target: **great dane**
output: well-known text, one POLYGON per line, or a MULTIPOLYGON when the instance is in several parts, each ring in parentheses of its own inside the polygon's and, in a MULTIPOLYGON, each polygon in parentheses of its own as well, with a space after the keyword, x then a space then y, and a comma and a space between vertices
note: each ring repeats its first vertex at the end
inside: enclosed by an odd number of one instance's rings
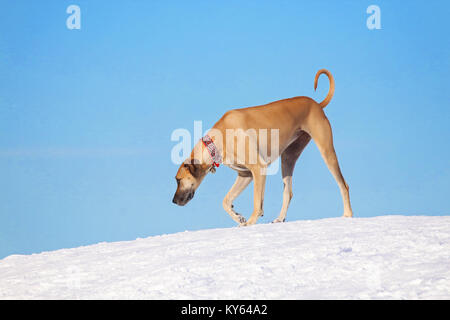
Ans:
POLYGON ((263 204, 267 167, 281 155, 282 178, 284 185, 282 209, 278 217, 272 222, 284 222, 289 204, 293 195, 292 190, 292 177, 296 161, 312 138, 316 144, 328 168, 338 184, 343 202, 343 217, 353 217, 349 196, 349 187, 345 181, 340 169, 334 147, 331 126, 323 110, 329 103, 333 97, 335 86, 333 77, 328 70, 322 69, 316 73, 314 84, 315 91, 320 74, 326 74, 330 83, 329 91, 325 99, 319 103, 308 97, 303 96, 286 99, 259 106, 236 109, 226 112, 207 134, 194 147, 189 157, 181 164, 176 175, 177 189, 172 201, 178 205, 183 206, 192 199, 197 188, 209 172, 213 172, 222 163, 237 171, 237 179, 223 200, 223 206, 225 210, 239 225, 243 226, 255 224, 258 218, 263 215, 263 204), (234 210, 233 202, 253 179, 254 185, 254 206, 252 214, 248 220, 234 210), (262 135, 269 131, 276 133, 277 138, 275 142, 262 135), (275 145, 275 152, 268 154, 267 149, 273 150, 275 145), (239 147, 239 141, 244 141, 243 147, 239 147))

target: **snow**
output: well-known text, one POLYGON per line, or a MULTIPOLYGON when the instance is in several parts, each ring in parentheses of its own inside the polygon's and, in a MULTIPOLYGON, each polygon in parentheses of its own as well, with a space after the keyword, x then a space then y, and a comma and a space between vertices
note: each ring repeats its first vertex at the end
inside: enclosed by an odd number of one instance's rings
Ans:
POLYGON ((214 229, 157 236, 123 242, 103 243, 82 247, 30 255, 12 255, 0 261, 0 299, 450 299, 450 217, 414 216, 380 216, 371 218, 335 218, 318 220, 289 222, 280 224, 262 224, 241 228, 214 229))

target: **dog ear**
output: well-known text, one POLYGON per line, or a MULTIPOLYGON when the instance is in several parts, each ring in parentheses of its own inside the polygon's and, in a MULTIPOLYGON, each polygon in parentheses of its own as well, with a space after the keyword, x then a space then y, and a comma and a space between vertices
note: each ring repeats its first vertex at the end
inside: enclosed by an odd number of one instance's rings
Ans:
POLYGON ((188 169, 192 176, 197 177, 199 177, 201 170, 201 166, 197 164, 187 163, 185 163, 184 166, 188 169))

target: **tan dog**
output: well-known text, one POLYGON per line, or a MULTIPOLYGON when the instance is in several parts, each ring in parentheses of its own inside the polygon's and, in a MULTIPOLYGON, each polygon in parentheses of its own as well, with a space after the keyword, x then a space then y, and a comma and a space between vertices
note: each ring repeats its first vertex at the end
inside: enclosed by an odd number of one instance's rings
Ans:
MULTIPOLYGON (((224 164, 237 171, 238 176, 233 186, 223 200, 223 206, 226 212, 240 225, 250 225, 256 223, 257 219, 263 215, 263 202, 267 167, 281 154, 282 177, 284 182, 283 201, 282 208, 278 218, 273 222, 284 222, 289 204, 292 197, 292 176, 295 164, 304 149, 312 138, 315 142, 328 168, 334 177, 340 189, 344 211, 343 216, 352 217, 352 211, 349 198, 349 188, 340 170, 333 144, 333 138, 330 124, 323 111, 324 107, 328 105, 334 93, 334 80, 329 71, 322 69, 316 75, 313 87, 316 91, 318 78, 322 74, 326 74, 330 82, 330 88, 325 100, 319 103, 308 97, 296 97, 273 102, 265 105, 232 110, 224 114, 208 133, 214 142, 214 149, 222 156, 224 164), (254 180, 254 210, 248 221, 241 215, 234 211, 232 203, 243 190, 254 180), (277 150, 268 156, 266 151, 271 148, 274 143, 261 136, 262 129, 274 130, 278 133, 277 150), (234 143, 239 139, 246 139, 245 152, 239 152, 239 143, 234 143), (250 161, 251 154, 256 154, 256 161, 250 161), (232 128, 234 134, 230 140, 228 133, 232 128), (255 135, 247 134, 252 131, 255 135)), ((195 146, 190 156, 180 167, 176 175, 177 187, 173 202, 179 205, 185 205, 193 197, 196 190, 208 172, 215 172, 214 161, 204 142, 199 141, 195 146)))

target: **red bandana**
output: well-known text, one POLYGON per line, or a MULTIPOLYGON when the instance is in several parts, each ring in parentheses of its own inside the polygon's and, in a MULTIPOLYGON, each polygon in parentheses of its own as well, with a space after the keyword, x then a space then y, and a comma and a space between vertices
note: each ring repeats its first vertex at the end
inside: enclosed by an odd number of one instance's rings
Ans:
POLYGON ((206 135, 201 139, 204 145, 207 149, 210 155, 214 165, 217 167, 219 167, 219 166, 222 161, 221 155, 220 155, 219 151, 211 138, 207 135, 206 135))

